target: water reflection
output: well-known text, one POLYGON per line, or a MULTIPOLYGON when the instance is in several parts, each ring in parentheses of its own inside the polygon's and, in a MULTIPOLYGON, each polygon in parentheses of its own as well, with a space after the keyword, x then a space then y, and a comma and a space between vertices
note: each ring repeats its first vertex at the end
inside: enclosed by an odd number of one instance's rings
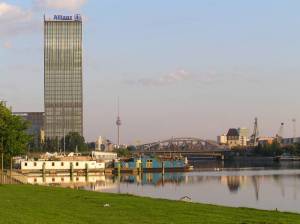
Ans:
POLYGON ((102 175, 77 176, 71 177, 69 175, 49 176, 25 176, 24 182, 33 184, 52 185, 58 185, 64 187, 78 188, 86 190, 119 193, 126 193, 161 198, 173 199, 177 200, 186 196, 195 202, 200 202, 232 206, 251 207, 265 209, 276 209, 288 211, 300 212, 300 200, 296 199, 300 191, 300 169, 266 169, 268 170, 260 169, 237 169, 233 170, 212 171, 204 172, 178 173, 166 173, 163 175, 160 173, 146 173, 139 175, 108 176, 102 175))
POLYGON ((23 183, 43 185, 56 186, 66 187, 73 188, 79 188, 97 191, 105 189, 114 188, 118 185, 114 177, 110 176, 100 175, 91 175, 75 176, 71 176, 67 174, 62 174, 60 175, 34 175, 24 176, 24 180, 22 181, 23 183))

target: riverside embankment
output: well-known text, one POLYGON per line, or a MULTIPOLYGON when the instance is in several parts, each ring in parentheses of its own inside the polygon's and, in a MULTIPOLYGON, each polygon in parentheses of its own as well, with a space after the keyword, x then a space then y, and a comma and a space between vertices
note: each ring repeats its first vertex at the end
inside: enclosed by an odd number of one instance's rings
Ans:
POLYGON ((68 189, 57 187, 47 187, 32 185, 0 185, 0 223, 101 223, 194 223, 255 223, 300 223, 300 214, 285 213, 274 211, 268 211, 244 208, 234 208, 186 202, 147 198, 127 195, 114 194, 68 189))

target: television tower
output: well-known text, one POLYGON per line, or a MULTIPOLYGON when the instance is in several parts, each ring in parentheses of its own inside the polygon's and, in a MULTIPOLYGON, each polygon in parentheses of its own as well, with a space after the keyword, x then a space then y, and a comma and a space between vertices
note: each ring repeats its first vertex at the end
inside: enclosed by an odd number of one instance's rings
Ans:
POLYGON ((119 148, 120 142, 120 131, 121 121, 120 117, 119 104, 119 97, 117 103, 118 103, 117 107, 118 109, 118 113, 116 122, 117 128, 117 145, 119 148))
POLYGON ((250 140, 250 145, 253 146, 257 146, 258 142, 259 133, 258 128, 258 119, 256 116, 255 118, 253 131, 253 135, 252 133, 250 140))

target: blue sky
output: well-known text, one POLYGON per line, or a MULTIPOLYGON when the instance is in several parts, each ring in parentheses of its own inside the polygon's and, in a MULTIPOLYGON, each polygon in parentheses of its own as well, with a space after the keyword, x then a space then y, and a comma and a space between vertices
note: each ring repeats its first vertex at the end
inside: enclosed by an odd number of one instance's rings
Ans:
POLYGON ((149 1, 131 0, 68 0, 0 1, 0 97, 8 101, 15 111, 43 111, 43 15, 82 13, 84 20, 84 112, 85 137, 89 140, 94 140, 100 135, 116 140, 116 102, 119 95, 121 103, 122 142, 127 143, 144 142, 176 136, 191 136, 214 139, 231 127, 245 127, 252 128, 254 117, 258 115, 260 132, 264 136, 276 135, 281 122, 285 122, 285 136, 292 135, 292 118, 300 119, 300 106, 298 99, 300 76, 300 41, 300 2, 295 0, 253 0, 249 1, 229 0, 153 0, 149 1))

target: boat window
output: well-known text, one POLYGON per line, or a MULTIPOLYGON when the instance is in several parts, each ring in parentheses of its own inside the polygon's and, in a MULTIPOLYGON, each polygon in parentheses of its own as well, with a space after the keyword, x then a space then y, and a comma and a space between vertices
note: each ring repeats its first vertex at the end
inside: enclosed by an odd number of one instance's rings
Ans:
POLYGON ((79 177, 76 177, 76 181, 80 180, 79 179, 79 177))
POLYGON ((64 162, 61 162, 61 166, 64 166, 64 162))
POLYGON ((38 163, 34 162, 34 166, 37 166, 37 164, 38 163))
POLYGON ((27 166, 27 162, 25 162, 25 166, 27 166))
POLYGON ((55 166, 55 164, 56 163, 52 162, 52 166, 55 166))
POLYGON ((78 164, 80 163, 76 162, 76 166, 80 165, 78 164))

